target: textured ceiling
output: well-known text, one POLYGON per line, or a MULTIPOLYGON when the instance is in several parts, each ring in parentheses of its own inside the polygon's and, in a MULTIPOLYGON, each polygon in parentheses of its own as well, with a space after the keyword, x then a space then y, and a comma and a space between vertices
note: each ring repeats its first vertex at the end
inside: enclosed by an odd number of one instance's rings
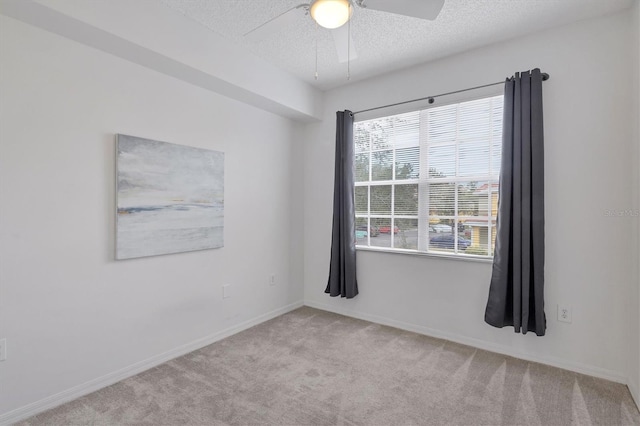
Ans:
MULTIPOLYGON (((351 34, 358 57, 350 62, 351 81, 355 81, 507 39, 580 20, 613 13, 630 7, 632 0, 446 0, 443 9, 435 22, 355 7, 352 19, 351 34)), ((244 34, 274 17, 300 4, 306 0, 159 0, 164 4, 208 28, 231 42, 320 89, 327 90, 347 83, 347 64, 339 62, 330 31, 316 26, 310 17, 301 15, 299 19, 266 38, 258 41, 244 38, 244 34), (316 39, 318 44, 318 81, 314 77, 316 63, 316 39)))

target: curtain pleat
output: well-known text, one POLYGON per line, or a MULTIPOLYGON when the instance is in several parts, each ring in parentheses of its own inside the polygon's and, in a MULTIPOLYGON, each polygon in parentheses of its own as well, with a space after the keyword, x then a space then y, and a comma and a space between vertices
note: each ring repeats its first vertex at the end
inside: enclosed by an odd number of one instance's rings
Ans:
POLYGON ((503 143, 496 242, 488 301, 485 313, 485 322, 496 327, 513 326, 516 332, 526 333, 531 330, 540 336, 545 335, 546 321, 544 310, 544 152, 542 102, 542 74, 538 68, 532 71, 516 75, 505 82, 503 133, 503 143))
POLYGON ((338 111, 337 116, 334 193, 331 255, 329 277, 325 292, 333 297, 337 296, 352 298, 358 294, 358 288, 356 276, 355 221, 354 190, 354 182, 355 178, 354 165, 353 115, 350 111, 338 111))

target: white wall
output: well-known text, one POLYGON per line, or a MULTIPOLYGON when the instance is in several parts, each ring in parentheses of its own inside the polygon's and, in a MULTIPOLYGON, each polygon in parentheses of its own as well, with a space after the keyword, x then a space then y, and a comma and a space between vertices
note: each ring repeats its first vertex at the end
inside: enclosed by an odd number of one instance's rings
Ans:
POLYGON ((71 396, 155 362, 302 303, 303 292, 300 283, 302 268, 290 269, 289 249, 302 243, 290 231, 293 189, 291 159, 296 126, 289 120, 221 96, 0 15, 0 336, 8 340, 8 359, 0 364, 0 423, 46 407, 45 403, 71 396), (114 262, 114 133, 122 133, 225 152, 225 247, 220 249, 114 262), (222 300, 221 284, 232 283, 232 298, 222 300), (266 281, 269 273, 277 273, 277 285, 271 288, 266 281))
POLYGON ((304 146, 303 141, 305 137, 305 125, 298 123, 295 126, 291 148, 291 155, 289 159, 289 166, 291 169, 291 179, 290 183, 291 195, 291 212, 289 225, 290 237, 290 254, 289 258, 290 266, 290 280, 292 284, 299 293, 302 300, 304 289, 304 191, 304 146))
POLYGON ((634 262, 638 259, 631 229, 633 218, 605 218, 605 210, 631 209, 632 167, 638 163, 632 156, 630 83, 632 26, 630 12, 579 23, 479 49, 328 92, 325 101, 325 117, 322 123, 308 125, 305 158, 305 304, 451 339, 623 382, 627 380, 628 338, 627 309, 634 262), (483 322, 491 269, 490 263, 485 263, 363 251, 357 252, 360 295, 351 300, 329 297, 323 293, 328 272, 331 229, 335 111, 346 109, 357 110, 499 81, 515 72, 536 68, 549 73, 552 79, 544 83, 546 188, 546 308, 548 328, 546 337, 515 334, 512 328, 496 329, 483 322), (573 324, 558 323, 556 319, 556 306, 559 302, 573 306, 573 324))
MULTIPOLYGON (((632 54, 630 55, 634 62, 633 67, 633 82, 631 86, 635 94, 632 111, 633 132, 632 137, 635 162, 633 169, 635 173, 633 177, 634 184, 632 196, 634 200, 634 211, 640 211, 640 0, 635 0, 632 11, 633 33, 632 54)), ((629 346, 629 387, 638 406, 640 406, 640 258, 636 256, 635 261, 634 275, 631 285, 629 316, 630 331, 629 346)), ((636 254, 640 256, 640 219, 636 218, 634 222, 635 248, 636 254)))

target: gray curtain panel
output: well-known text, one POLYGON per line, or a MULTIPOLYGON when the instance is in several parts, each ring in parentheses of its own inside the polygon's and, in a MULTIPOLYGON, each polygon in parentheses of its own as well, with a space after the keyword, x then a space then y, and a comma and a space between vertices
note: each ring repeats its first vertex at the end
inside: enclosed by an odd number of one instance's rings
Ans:
POLYGON ((350 111, 338 111, 337 116, 335 169, 332 242, 329 278, 325 293, 329 293, 331 297, 339 296, 349 298, 355 297, 358 293, 356 274, 355 225, 354 184, 355 177, 354 166, 353 115, 350 111))
POLYGON ((508 79, 505 84, 502 163, 500 182, 496 243, 489 294, 484 321, 495 327, 513 326, 516 332, 526 333, 531 330, 541 337, 545 334, 546 324, 544 309, 544 237, 544 173, 542 75, 539 68, 508 79))

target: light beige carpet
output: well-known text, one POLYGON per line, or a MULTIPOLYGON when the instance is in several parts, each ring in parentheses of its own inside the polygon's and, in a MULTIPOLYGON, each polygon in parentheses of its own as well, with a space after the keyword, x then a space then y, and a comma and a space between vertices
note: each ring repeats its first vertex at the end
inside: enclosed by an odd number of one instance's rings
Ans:
POLYGON ((476 425, 640 425, 640 415, 626 387, 615 383, 396 329, 304 307, 20 423, 24 425, 109 425, 128 424, 151 425, 476 425))

